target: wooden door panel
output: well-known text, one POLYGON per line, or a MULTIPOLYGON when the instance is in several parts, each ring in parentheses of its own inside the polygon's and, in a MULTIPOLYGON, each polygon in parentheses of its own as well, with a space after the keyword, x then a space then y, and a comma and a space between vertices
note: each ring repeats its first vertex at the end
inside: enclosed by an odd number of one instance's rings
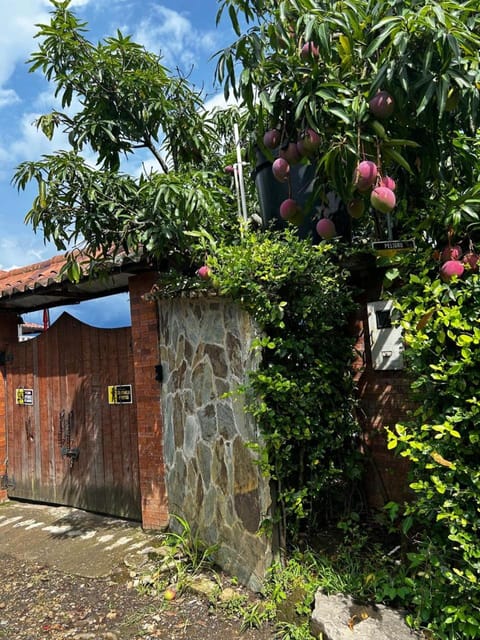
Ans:
POLYGON ((134 519, 141 519, 139 491, 136 413, 134 404, 108 405, 108 385, 133 384, 133 365, 130 328, 112 329, 98 329, 87 325, 64 313, 47 332, 32 340, 20 343, 12 349, 12 360, 7 367, 7 426, 9 455, 9 476, 15 481, 8 494, 12 497, 62 504, 134 519), (23 387, 33 389, 33 405, 18 405, 15 400, 16 390, 23 387))

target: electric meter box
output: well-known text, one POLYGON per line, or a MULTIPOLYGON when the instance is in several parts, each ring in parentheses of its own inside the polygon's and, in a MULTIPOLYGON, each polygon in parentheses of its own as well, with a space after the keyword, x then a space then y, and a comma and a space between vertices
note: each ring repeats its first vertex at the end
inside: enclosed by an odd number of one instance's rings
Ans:
POLYGON ((392 301, 375 301, 367 304, 368 324, 373 370, 399 370, 403 368, 403 354, 404 348, 402 330, 398 322, 398 313, 393 307, 392 301))

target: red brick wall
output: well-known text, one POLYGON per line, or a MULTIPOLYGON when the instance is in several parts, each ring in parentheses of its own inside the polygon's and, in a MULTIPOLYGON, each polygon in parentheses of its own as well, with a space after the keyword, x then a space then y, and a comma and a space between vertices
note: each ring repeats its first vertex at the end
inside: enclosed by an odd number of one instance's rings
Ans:
POLYGON ((396 423, 405 420, 408 411, 412 406, 409 400, 409 385, 404 370, 373 370, 372 365, 368 327, 367 302, 380 299, 380 292, 376 289, 371 289, 359 301, 360 307, 356 316, 352 321, 352 332, 355 337, 357 357, 354 367, 358 401, 358 417, 363 430, 363 442, 366 459, 364 486, 369 507, 379 509, 390 500, 403 501, 408 495, 407 476, 408 466, 407 461, 387 449, 385 427, 394 427, 396 423))
MULTIPOLYGON (((18 316, 15 312, 0 311, 0 353, 3 353, 8 359, 8 346, 18 341, 18 316)), ((0 475, 4 475, 8 473, 7 460, 6 429, 5 387, 5 367, 0 364, 0 475)), ((6 490, 0 489, 0 501, 7 500, 7 494, 6 490)))
POLYGON ((155 273, 136 275, 129 280, 130 301, 135 379, 135 399, 137 410, 139 466, 139 475, 143 528, 148 529, 162 529, 168 525, 168 507, 165 480, 163 448, 163 429, 160 399, 161 386, 155 379, 155 367, 159 362, 158 329, 158 318, 156 302, 148 302, 143 299, 143 295, 150 291, 157 278, 155 273))

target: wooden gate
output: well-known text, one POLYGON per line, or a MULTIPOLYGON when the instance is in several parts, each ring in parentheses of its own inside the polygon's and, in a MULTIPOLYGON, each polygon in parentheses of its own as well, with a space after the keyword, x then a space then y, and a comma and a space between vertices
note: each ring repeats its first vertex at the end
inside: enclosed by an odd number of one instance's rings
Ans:
POLYGON ((137 430, 133 381, 134 374, 130 328, 100 329, 89 326, 64 313, 45 333, 34 339, 12 345, 6 365, 6 397, 9 497, 66 505, 106 514, 141 520, 138 466, 137 430))

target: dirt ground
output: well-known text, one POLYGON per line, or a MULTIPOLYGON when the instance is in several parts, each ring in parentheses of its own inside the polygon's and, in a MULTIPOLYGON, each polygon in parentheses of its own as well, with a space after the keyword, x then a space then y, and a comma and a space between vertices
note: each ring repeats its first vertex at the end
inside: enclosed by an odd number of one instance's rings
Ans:
POLYGON ((187 592, 171 602, 166 602, 162 595, 139 594, 125 575, 118 573, 105 578, 88 578, 69 574, 35 562, 26 562, 0 552, 0 639, 11 640, 152 640, 160 638, 166 640, 228 640, 239 638, 246 640, 272 640, 275 636, 274 629, 269 626, 258 629, 241 630, 241 620, 231 617, 224 611, 212 605, 206 597, 195 593, 187 592))

